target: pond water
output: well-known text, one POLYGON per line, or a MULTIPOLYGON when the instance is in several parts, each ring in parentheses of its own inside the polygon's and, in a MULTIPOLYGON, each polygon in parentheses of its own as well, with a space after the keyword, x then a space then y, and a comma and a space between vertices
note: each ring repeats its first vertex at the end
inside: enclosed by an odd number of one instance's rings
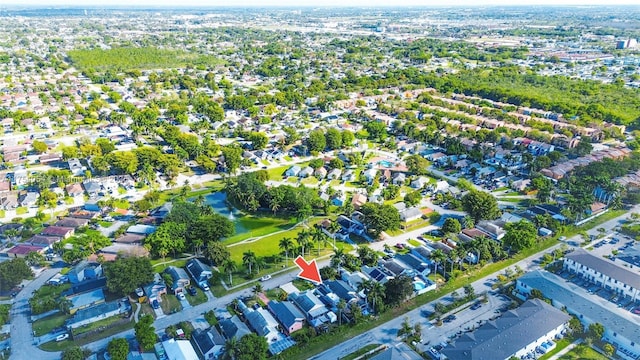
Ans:
POLYGON ((235 224, 235 234, 241 234, 249 231, 249 229, 245 228, 242 223, 239 219, 243 216, 238 210, 234 208, 226 202, 226 192, 215 192, 205 195, 204 199, 206 204, 211 206, 215 212, 228 218, 235 224))

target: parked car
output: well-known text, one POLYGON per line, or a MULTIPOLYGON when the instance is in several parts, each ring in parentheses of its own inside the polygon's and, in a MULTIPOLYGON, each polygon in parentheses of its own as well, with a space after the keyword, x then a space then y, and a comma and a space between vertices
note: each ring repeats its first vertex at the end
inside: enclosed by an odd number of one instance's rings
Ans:
POLYGON ((62 334, 56 337, 56 342, 60 342, 65 340, 69 338, 69 333, 66 333, 62 334))
POLYGON ((151 306, 152 304, 153 309, 158 309, 160 306, 158 300, 153 300, 151 306))
POLYGON ((262 281, 262 282, 270 280, 272 277, 271 275, 266 275, 262 277, 261 276, 260 281, 262 281))
POLYGON ((180 292, 182 293, 178 293, 177 296, 177 298, 180 300, 184 300, 186 299, 186 295, 185 297, 184 293, 180 292))
POLYGON ((482 303, 478 302, 477 302, 471 306, 471 310, 475 310, 479 309, 482 305, 482 303))
POLYGON ((191 296, 195 296, 197 295, 197 291, 195 287, 189 287, 188 289, 187 287, 187 291, 191 296))
POLYGON ((405 245, 401 243, 397 243, 396 245, 395 243, 395 247, 399 249, 404 249, 405 247, 405 245))

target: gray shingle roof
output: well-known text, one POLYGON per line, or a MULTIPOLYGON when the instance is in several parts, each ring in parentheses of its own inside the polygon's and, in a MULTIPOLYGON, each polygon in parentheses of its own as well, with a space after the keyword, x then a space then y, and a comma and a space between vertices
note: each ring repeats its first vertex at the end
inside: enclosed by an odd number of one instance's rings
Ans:
POLYGON ((589 268, 597 271, 611 278, 619 281, 636 289, 640 289, 640 275, 617 265, 609 260, 595 256, 584 250, 579 248, 564 257, 570 259, 589 268))
POLYGON ((592 294, 574 284, 566 282, 565 280, 553 274, 546 271, 537 270, 526 274, 518 279, 518 283, 526 284, 529 288, 540 290, 545 297, 553 300, 556 306, 566 306, 568 312, 578 315, 582 315, 594 322, 602 324, 606 330, 610 330, 616 332, 618 336, 622 336, 631 341, 639 341, 640 337, 640 321, 635 317, 629 314, 626 310, 618 308, 609 301, 592 294))
POLYGON ((471 333, 463 335, 450 347, 441 351, 449 360, 485 360, 504 359, 508 358, 529 344, 569 321, 570 316, 539 299, 533 299, 527 301, 517 309, 509 311, 494 321, 489 321, 471 333))

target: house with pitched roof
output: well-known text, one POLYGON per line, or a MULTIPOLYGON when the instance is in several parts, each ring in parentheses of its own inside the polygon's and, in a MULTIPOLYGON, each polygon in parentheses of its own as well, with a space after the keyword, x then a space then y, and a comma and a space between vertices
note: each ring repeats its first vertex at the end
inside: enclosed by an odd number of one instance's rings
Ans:
POLYGON ((218 331, 215 326, 213 326, 206 330, 198 329, 192 333, 192 340, 196 347, 202 355, 204 359, 208 360, 212 359, 216 359, 222 354, 226 340, 218 331))
POLYGON ((290 335, 296 331, 302 329, 306 317, 300 311, 294 304, 288 301, 283 301, 281 302, 273 300, 268 303, 268 308, 280 325, 286 335, 290 335))

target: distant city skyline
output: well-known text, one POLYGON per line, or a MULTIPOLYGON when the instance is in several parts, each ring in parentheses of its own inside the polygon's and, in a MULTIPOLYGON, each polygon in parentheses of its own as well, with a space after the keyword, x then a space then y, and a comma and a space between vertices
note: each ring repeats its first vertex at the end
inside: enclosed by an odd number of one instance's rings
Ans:
POLYGON ((10 0, 0 0, 0 5, 35 6, 85 6, 89 7, 102 6, 143 6, 148 7, 152 6, 171 7, 199 6, 208 7, 332 7, 396 7, 403 6, 426 7, 432 6, 443 7, 468 6, 517 6, 546 5, 592 6, 601 5, 609 6, 620 5, 638 5, 638 0, 521 0, 516 2, 509 0, 459 0, 455 2, 443 1, 415 0, 328 0, 321 1, 315 0, 231 0, 221 1, 183 0, 179 2, 166 0, 136 0, 132 1, 120 0, 10 0))

